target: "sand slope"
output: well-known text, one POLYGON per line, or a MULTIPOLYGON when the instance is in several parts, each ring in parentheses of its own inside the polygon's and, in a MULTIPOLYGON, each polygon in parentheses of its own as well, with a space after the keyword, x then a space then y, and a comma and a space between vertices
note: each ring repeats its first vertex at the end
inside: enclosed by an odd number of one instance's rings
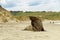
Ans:
POLYGON ((60 40, 60 25, 59 24, 55 24, 51 23, 51 25, 49 21, 44 21, 43 24, 46 31, 44 32, 39 32, 27 31, 23 31, 22 28, 23 30, 26 26, 30 25, 30 21, 22 21, 24 22, 16 23, 0 23, 0 40, 60 40))

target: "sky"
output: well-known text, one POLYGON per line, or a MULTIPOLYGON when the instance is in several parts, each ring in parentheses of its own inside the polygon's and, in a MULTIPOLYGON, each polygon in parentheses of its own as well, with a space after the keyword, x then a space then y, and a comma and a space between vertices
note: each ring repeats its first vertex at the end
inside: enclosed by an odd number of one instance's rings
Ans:
POLYGON ((60 0, 0 0, 0 5, 2 5, 5 9, 15 11, 60 11, 60 0))

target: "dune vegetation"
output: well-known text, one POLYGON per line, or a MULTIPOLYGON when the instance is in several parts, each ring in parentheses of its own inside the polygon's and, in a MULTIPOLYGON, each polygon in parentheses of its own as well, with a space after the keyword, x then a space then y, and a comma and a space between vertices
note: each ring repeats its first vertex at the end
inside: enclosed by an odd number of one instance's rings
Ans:
POLYGON ((46 12, 44 11, 40 12, 38 11, 34 12, 28 11, 30 12, 26 11, 28 12, 19 11, 21 12, 17 11, 15 14, 13 11, 11 12, 14 16, 15 17, 19 19, 20 18, 25 18, 29 16, 37 16, 43 19, 52 20, 60 20, 60 12, 46 12))

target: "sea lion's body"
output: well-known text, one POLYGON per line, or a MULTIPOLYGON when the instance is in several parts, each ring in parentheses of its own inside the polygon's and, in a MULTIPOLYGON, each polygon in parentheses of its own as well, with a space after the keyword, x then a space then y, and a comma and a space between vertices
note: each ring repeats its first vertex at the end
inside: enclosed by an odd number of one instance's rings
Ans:
POLYGON ((44 31, 41 19, 38 19, 40 18, 30 16, 30 17, 32 28, 34 31, 44 31))

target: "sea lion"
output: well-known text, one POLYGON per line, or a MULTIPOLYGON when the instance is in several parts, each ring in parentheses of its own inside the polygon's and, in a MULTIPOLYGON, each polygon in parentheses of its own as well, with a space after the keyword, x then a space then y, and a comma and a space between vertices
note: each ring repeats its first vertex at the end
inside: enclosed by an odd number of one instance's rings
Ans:
POLYGON ((40 19, 37 17, 33 16, 29 16, 29 18, 31 21, 31 26, 25 28, 25 30, 29 30, 38 31, 44 31, 44 30, 41 19, 40 19))

